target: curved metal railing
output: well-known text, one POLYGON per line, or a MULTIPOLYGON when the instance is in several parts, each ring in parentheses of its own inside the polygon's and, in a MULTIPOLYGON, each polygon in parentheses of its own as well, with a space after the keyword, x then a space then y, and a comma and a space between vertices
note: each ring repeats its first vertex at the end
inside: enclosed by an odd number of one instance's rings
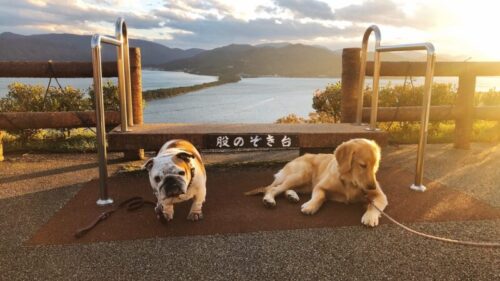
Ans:
POLYGON ((108 176, 107 167, 106 135, 105 128, 104 106, 102 80, 102 61, 101 54, 102 44, 108 44, 116 46, 117 51, 118 85, 120 102, 121 132, 129 131, 129 126, 133 126, 132 102, 131 91, 130 65, 128 39, 126 24, 123 18, 118 18, 116 22, 115 29, 116 38, 99 35, 94 35, 91 40, 94 88, 96 109, 96 122, 97 144, 99 167, 99 198, 96 203, 101 206, 112 204, 113 200, 109 197, 107 187, 107 180, 108 176))
POLYGON ((427 52, 424 91, 421 119, 421 124, 416 163, 416 170, 415 181, 410 188, 419 191, 425 191, 426 187, 423 184, 423 170, 425 146, 427 142, 428 126, 430 107, 432 84, 436 56, 434 47, 432 43, 422 43, 380 46, 381 35, 379 28, 375 25, 371 25, 365 32, 362 43, 360 73, 356 123, 361 125, 362 116, 364 88, 366 69, 366 61, 368 42, 371 33, 374 32, 376 37, 374 56, 373 85, 373 89, 370 120, 370 124, 367 130, 377 130, 376 124, 377 120, 379 80, 380 76, 380 53, 385 52, 408 51, 414 51, 423 50, 427 52))
MULTIPOLYGON (((372 32, 375 34, 375 48, 380 47, 381 37, 381 33, 379 29, 376 25, 371 25, 373 26, 368 27, 364 34, 362 42, 361 59, 359 89, 362 96, 358 96, 356 123, 361 126, 362 122, 363 97, 365 85, 365 78, 367 55, 368 41, 372 32)), ((378 72, 380 68, 380 56, 378 52, 374 52, 374 73, 374 77, 380 77, 378 72), (375 73, 376 69, 378 73, 375 73)), ((377 95, 377 99, 371 99, 378 101, 378 80, 373 79, 373 96, 377 95), (375 80, 377 84, 375 86, 375 80)))

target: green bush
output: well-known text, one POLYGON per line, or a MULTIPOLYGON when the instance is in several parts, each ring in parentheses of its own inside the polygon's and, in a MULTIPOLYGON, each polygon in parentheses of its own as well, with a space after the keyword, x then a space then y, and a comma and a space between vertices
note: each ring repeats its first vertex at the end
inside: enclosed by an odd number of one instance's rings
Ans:
MULTIPOLYGON (((15 82, 9 85, 6 97, 0 99, 0 112, 44 112, 67 111, 83 111, 94 110, 95 106, 94 97, 94 92, 92 88, 87 89, 88 95, 79 89, 69 86, 62 89, 55 87, 48 88, 15 82)), ((103 87, 105 110, 118 110, 119 106, 118 92, 117 87, 108 81, 103 87)), ((19 138, 22 143, 26 143, 26 141, 38 138, 42 135, 47 136, 47 134, 39 134, 43 130, 37 129, 24 129, 8 131, 9 134, 19 138)), ((64 129, 52 130, 62 133, 65 138, 69 137, 72 130, 64 129)), ((53 136, 53 133, 48 135, 53 136)))
POLYGON ((341 84, 342 83, 338 82, 334 84, 328 84, 324 91, 316 90, 313 95, 313 109, 315 109, 317 113, 322 114, 320 113, 327 114, 333 116, 335 121, 340 121, 341 92, 341 84))
MULTIPOLYGON (((118 87, 111 82, 112 81, 107 81, 103 86, 104 108, 107 111, 118 111, 119 109, 119 103, 120 105, 118 87)), ((93 87, 89 87, 88 90, 89 98, 90 102, 90 106, 88 110, 93 110, 96 108, 95 103, 95 93, 93 89, 93 87)))
MULTIPOLYGON (((77 111, 88 110, 90 106, 90 102, 83 92, 72 87, 66 87, 62 89, 54 87, 45 88, 40 86, 27 85, 15 82, 8 86, 9 91, 6 97, 0 99, 0 112, 39 112, 43 111, 47 112, 60 111, 77 111)), ((17 135, 21 140, 25 141, 34 137, 41 130, 37 129, 22 129, 8 132, 11 134, 17 135)), ((70 132, 61 128, 60 132, 70 132)))
MULTIPOLYGON (((331 123, 340 122, 341 96, 341 82, 328 85, 324 90, 314 92, 312 100, 312 107, 316 112, 309 114, 309 118, 304 118, 291 114, 281 118, 276 121, 278 123, 331 123)), ((379 90, 379 107, 418 106, 422 105, 424 86, 412 86, 412 84, 398 85, 391 85, 390 82, 387 86, 383 87, 379 90)), ((420 122, 382 122, 378 124, 380 128, 389 132, 390 141, 398 143, 415 143, 418 141, 420 126, 420 122)), ((481 141, 495 141, 500 140, 500 122, 477 120, 474 122, 473 135, 473 139, 481 141)), ((457 89, 452 84, 434 83, 432 87, 431 105, 450 105, 455 104, 457 95, 457 89)), ((429 122, 428 137, 430 142, 449 142, 453 141, 454 129, 454 121, 429 122)), ((476 93, 474 98, 475 106, 495 106, 500 105, 500 92, 491 91, 484 93, 476 93)), ((363 99, 364 107, 369 107, 371 104, 372 90, 367 86, 363 99)))

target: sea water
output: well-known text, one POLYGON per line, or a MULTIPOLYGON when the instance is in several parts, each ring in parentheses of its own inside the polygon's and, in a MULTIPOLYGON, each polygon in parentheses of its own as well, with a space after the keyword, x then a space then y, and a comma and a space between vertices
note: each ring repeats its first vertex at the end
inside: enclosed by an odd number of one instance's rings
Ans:
MULTIPOLYGON (((144 119, 146 123, 169 122, 194 123, 273 123, 279 118, 292 113, 302 117, 307 117, 309 113, 314 111, 312 107, 312 98, 315 91, 324 89, 328 84, 338 82, 340 78, 297 78, 275 77, 260 77, 258 78, 245 78, 236 83, 231 83, 205 89, 170 98, 153 100, 148 101, 144 110, 144 119)), ((218 77, 212 76, 193 75, 181 72, 143 70, 143 90, 187 86, 215 81, 218 77)), ((15 81, 32 84, 37 84, 46 87, 48 82, 48 78, 0 78, 0 97, 4 97, 7 92, 7 85, 15 81)), ((476 84, 476 91, 488 91, 489 89, 500 88, 500 79, 496 77, 478 77, 476 84)), ((91 86, 92 78, 74 79, 58 79, 63 86, 70 85, 84 90, 91 86)), ((405 78, 385 78, 380 81, 381 87, 390 83, 394 85, 404 83, 405 78)), ((458 84, 458 77, 435 77, 434 82, 458 84)), ((422 85, 424 81, 422 77, 414 79, 414 85, 422 85)), ((367 85, 371 85, 371 78, 366 78, 367 85)), ((53 80, 51 85, 56 85, 53 80)))

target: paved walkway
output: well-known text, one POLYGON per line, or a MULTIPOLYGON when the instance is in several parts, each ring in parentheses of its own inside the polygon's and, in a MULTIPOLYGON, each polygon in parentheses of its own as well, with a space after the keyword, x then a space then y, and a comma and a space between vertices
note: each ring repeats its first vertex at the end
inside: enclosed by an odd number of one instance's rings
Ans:
MULTIPOLYGON (((192 279, 215 280, 388 280, 498 280, 500 276, 500 249, 475 248, 445 244, 412 236, 392 225, 382 225, 372 230, 361 226, 262 232, 241 234, 159 238, 141 240, 58 246, 27 246, 23 244, 58 210, 77 193, 81 185, 97 175, 94 155, 7 155, 7 161, 0 163, 0 262, 1 280, 98 280, 102 279, 123 280, 177 280, 192 279)), ((500 174, 498 170, 500 163, 500 145, 475 144, 470 151, 453 150, 449 145, 430 145, 426 159, 426 177, 436 180, 465 192, 495 207, 500 207, 500 174)), ((425 223, 414 223, 410 225, 429 233, 463 239, 488 240, 500 240, 500 221, 484 221, 425 223)), ((415 146, 402 146, 385 148, 382 166, 390 164, 414 170, 415 146)), ((285 152, 280 153, 238 154, 229 158, 218 155, 205 155, 207 162, 233 161, 246 162, 266 160, 281 161, 296 157, 296 152, 285 152)), ((115 160, 110 166, 111 173, 133 169, 141 163, 119 163, 115 160)), ((111 159, 117 159, 117 155, 111 155, 111 159)))

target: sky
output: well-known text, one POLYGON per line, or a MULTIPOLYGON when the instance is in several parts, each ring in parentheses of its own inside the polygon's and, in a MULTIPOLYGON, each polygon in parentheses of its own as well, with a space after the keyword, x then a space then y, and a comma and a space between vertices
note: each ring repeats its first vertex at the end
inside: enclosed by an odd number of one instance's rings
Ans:
POLYGON ((114 21, 121 16, 125 18, 130 38, 150 40, 174 48, 197 48, 210 49, 230 44, 257 44, 281 42, 298 43, 323 46, 333 50, 348 47, 360 47, 363 33, 372 24, 378 25, 382 35, 382 45, 424 42, 434 43, 438 57, 440 53, 452 56, 459 60, 500 60, 500 37, 497 33, 498 17, 500 13, 500 1, 486 0, 424 0, 420 1, 408 0, 185 0, 101 0, 56 0, 52 1, 38 0, 0 0, 0 32, 12 32, 25 35, 45 33, 102 34, 114 34, 114 21))

